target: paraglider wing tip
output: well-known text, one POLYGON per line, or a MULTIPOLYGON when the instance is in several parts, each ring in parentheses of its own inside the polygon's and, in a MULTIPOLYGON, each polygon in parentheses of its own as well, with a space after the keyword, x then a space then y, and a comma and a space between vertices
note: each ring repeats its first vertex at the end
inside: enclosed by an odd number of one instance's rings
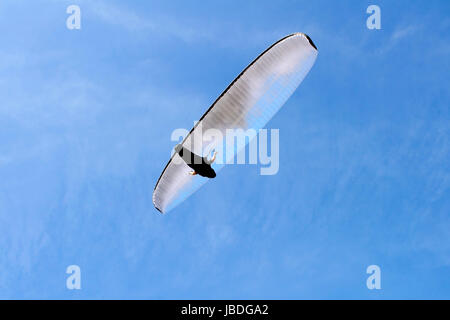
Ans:
POLYGON ((155 208, 162 214, 164 214, 164 212, 160 209, 155 200, 155 190, 153 193, 152 199, 153 197, 152 201, 155 208))
POLYGON ((304 34, 310 44, 314 49, 318 51, 317 47, 316 46, 312 40, 308 35, 304 34))
POLYGON ((316 46, 312 40, 307 34, 301 32, 298 32, 291 34, 282 39, 283 40, 290 37, 297 36, 301 36, 307 39, 310 45, 317 51, 318 51, 317 47, 316 46))
POLYGON ((154 204, 154 206, 161 214, 165 214, 164 213, 159 207, 154 204))

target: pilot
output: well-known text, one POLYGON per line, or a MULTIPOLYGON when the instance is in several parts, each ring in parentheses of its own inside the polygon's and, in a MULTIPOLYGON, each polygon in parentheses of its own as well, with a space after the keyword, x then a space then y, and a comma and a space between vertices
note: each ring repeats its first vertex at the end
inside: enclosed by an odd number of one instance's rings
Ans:
POLYGON ((215 178, 216 174, 214 170, 211 165, 216 159, 217 152, 215 151, 211 159, 204 157, 199 156, 185 148, 179 143, 175 148, 175 152, 179 154, 179 155, 185 162, 189 167, 193 169, 189 174, 194 175, 199 175, 203 177, 211 178, 215 178))

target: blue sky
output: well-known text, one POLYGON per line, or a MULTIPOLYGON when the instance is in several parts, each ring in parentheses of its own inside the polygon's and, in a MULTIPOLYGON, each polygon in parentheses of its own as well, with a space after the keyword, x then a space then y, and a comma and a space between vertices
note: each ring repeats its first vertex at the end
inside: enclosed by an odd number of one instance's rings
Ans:
POLYGON ((450 112, 449 105, 450 3, 446 1, 216 1, 11 1, 0 1, 0 285, 0 298, 30 298, 93 299, 97 298, 178 299, 258 298, 265 299, 341 299, 450 298, 450 112), (260 176, 258 166, 227 166, 216 178, 167 215, 161 215, 152 207, 151 192, 174 146, 169 137, 175 128, 190 128, 235 76, 264 49, 280 38, 295 31, 309 34, 320 50, 316 64, 295 94, 267 126, 280 129, 280 171, 274 176, 260 176), (73 264, 81 266, 82 290, 66 290, 66 267, 73 264), (372 3, 381 7, 382 30, 366 29, 366 8, 372 3), (72 3, 81 6, 81 30, 66 29, 66 7, 72 3), (381 290, 366 289, 366 267, 373 264, 381 266, 381 290))

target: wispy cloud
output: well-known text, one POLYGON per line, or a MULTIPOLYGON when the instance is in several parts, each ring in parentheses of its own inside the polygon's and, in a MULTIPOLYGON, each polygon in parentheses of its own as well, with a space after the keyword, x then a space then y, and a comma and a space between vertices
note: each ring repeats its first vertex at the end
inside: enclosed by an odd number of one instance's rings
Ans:
POLYGON ((213 21, 188 15, 181 15, 179 11, 171 14, 150 11, 144 14, 136 12, 125 4, 119 4, 107 1, 100 0, 98 1, 82 1, 83 7, 90 11, 96 17, 105 23, 119 27, 130 32, 142 33, 155 38, 160 38, 165 37, 174 38, 189 44, 198 43, 207 43, 214 46, 241 49, 246 46, 266 45, 291 32, 296 32, 301 30, 285 30, 273 27, 265 29, 249 27, 242 21, 233 20, 227 21, 223 20, 213 21))
POLYGON ((120 5, 105 1, 83 2, 83 5, 102 21, 108 24, 115 25, 129 31, 146 32, 150 32, 158 36, 162 36, 173 37, 185 42, 190 43, 201 41, 209 41, 213 39, 214 35, 212 29, 201 25, 194 21, 186 21, 186 19, 159 14, 152 13, 149 15, 143 16, 137 13, 123 4, 120 5))
POLYGON ((418 26, 410 25, 407 26, 399 27, 395 30, 391 36, 391 40, 393 41, 397 41, 403 38, 413 35, 413 33, 417 31, 419 28, 418 26))

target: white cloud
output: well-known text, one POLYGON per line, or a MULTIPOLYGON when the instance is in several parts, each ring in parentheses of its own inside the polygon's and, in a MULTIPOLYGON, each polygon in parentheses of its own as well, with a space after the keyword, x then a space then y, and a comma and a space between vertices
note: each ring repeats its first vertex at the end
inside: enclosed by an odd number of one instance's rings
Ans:
POLYGON ((397 41, 401 39, 412 35, 413 33, 419 29, 418 26, 411 25, 402 27, 396 29, 392 35, 391 38, 392 41, 397 41))

